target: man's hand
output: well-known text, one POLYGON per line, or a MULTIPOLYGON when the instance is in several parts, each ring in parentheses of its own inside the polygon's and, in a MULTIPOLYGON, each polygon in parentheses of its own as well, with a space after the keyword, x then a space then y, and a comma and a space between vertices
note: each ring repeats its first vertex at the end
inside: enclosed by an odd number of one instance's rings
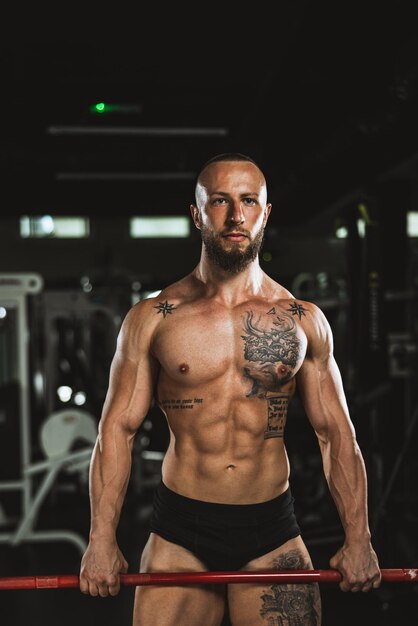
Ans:
POLYGON ((119 574, 128 572, 128 564, 115 541, 109 542, 96 542, 93 544, 90 542, 82 559, 80 573, 80 588, 81 592, 95 596, 99 595, 104 598, 109 595, 113 596, 117 595, 120 589, 120 579, 119 574))
POLYGON ((339 585, 342 591, 351 591, 355 592, 360 591, 366 592, 373 588, 379 588, 381 581, 381 574, 377 556, 370 543, 371 542, 346 542, 330 560, 330 567, 339 571, 342 576, 342 580, 339 585))

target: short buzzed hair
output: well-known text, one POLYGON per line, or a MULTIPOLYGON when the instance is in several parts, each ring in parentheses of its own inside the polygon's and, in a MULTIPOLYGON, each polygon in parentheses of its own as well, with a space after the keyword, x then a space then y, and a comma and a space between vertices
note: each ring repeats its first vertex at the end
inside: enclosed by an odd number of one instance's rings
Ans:
POLYGON ((232 162, 243 161, 249 162, 253 164, 261 171, 260 166, 250 157, 244 154, 237 152, 224 152, 216 155, 207 160, 200 169, 197 177, 197 181, 206 167, 215 162, 228 161, 232 162))

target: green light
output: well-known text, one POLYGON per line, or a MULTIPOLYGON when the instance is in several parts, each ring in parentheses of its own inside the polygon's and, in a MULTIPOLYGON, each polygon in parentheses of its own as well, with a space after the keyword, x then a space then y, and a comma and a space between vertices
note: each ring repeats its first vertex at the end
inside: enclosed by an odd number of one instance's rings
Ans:
POLYGON ((116 108, 115 105, 105 104, 107 103, 101 102, 97 102, 99 103, 92 104, 89 108, 91 113, 96 114, 100 114, 100 115, 113 112, 116 108))
POLYGON ((89 105, 89 112, 95 115, 114 114, 140 114, 142 111, 142 104, 111 104, 103 102, 96 102, 96 103, 89 105))
POLYGON ((272 259, 273 258, 271 253, 269 252, 264 252, 262 256, 263 260, 267 262, 271 261, 272 259))

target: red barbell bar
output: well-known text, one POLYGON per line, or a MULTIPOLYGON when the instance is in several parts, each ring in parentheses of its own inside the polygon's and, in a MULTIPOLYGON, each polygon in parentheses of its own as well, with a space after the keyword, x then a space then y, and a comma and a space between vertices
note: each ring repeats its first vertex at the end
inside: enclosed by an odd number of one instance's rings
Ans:
MULTIPOLYGON (((343 577, 337 570, 290 570, 280 571, 274 570, 199 572, 180 572, 120 574, 120 585, 133 585, 137 586, 150 585, 158 585, 213 584, 268 583, 284 584, 295 583, 339 583, 343 577)), ((70 588, 78 588, 80 578, 76 575, 44 575, 37 576, 0 577, 0 590, 70 588)), ((381 569, 382 581, 389 582, 418 582, 418 569, 405 568, 401 569, 381 569)))

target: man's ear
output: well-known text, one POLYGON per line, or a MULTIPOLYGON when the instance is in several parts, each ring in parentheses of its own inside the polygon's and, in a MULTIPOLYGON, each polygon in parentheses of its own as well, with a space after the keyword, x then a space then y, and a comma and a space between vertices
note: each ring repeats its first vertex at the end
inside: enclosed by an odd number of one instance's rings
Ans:
POLYGON ((200 212, 197 206, 191 203, 190 208, 190 209, 193 221, 196 227, 196 228, 200 229, 200 212))
POLYGON ((269 202, 266 206, 264 217, 263 225, 265 226, 267 222, 269 216, 272 208, 272 204, 270 203, 269 202))

